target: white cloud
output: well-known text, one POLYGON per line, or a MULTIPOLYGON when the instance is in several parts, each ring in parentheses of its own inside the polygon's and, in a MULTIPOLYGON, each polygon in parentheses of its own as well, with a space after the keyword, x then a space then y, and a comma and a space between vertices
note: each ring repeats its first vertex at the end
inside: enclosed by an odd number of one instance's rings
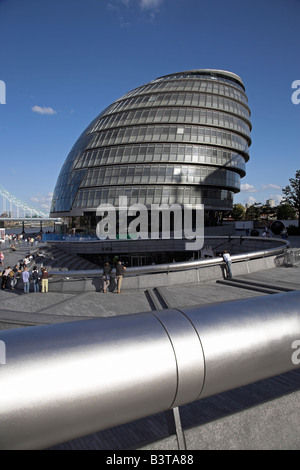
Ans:
POLYGON ((46 114, 50 115, 57 114, 57 113, 53 108, 49 107, 43 107, 36 105, 31 108, 33 112, 35 112, 39 114, 46 114))
POLYGON ((257 192, 260 190, 257 190, 254 186, 247 183, 243 184, 241 184, 241 191, 244 192, 257 192))
POLYGON ((244 203, 250 205, 252 205, 259 202, 254 198, 255 197, 249 196, 245 201, 244 199, 244 203))
POLYGON ((284 196, 282 195, 278 195, 278 194, 276 195, 270 195, 268 199, 272 199, 276 201, 277 204, 279 204, 284 200, 284 196))
MULTIPOLYGON (((121 27, 128 27, 132 24, 124 17, 123 11, 126 15, 126 11, 124 11, 124 8, 120 7, 121 6, 114 4, 110 3, 107 5, 107 9, 113 13, 116 14, 121 27)), ((120 0, 123 5, 128 9, 129 9, 129 0, 120 0)))
POLYGON ((163 1, 164 0, 140 0, 140 8, 143 9, 157 9, 162 5, 163 1))
POLYGON ((127 27, 131 26, 132 22, 141 21, 147 21, 150 19, 151 23, 159 11, 165 0, 111 0, 107 5, 107 9, 117 16, 121 27, 127 27), (142 19, 133 15, 137 14, 136 13, 136 3, 138 6, 142 13, 143 17, 142 19))
POLYGON ((119 11, 119 7, 111 3, 108 3, 107 5, 107 9, 113 11, 117 11, 117 12, 119 11))
POLYGON ((274 184, 265 184, 267 185, 262 185, 262 190, 271 189, 276 189, 280 190, 283 189, 279 186, 274 184))
POLYGON ((51 204, 53 195, 53 194, 54 193, 50 192, 45 195, 38 194, 30 198, 30 201, 40 208, 46 211, 48 210, 49 212, 51 204))
POLYGON ((271 189, 281 190, 282 188, 279 186, 275 184, 261 184, 259 189, 250 184, 246 183, 245 184, 241 184, 241 192, 246 192, 250 193, 259 192, 265 191, 271 189))

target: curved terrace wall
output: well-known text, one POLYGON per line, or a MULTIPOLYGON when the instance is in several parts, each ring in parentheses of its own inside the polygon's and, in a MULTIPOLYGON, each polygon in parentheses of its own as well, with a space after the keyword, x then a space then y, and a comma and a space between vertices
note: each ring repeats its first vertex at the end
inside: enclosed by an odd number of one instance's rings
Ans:
MULTIPOLYGON (((154 287, 208 282, 224 278, 225 264, 221 256, 215 256, 202 259, 184 262, 127 268, 125 277, 122 284, 122 290, 131 289, 141 290, 154 287)), ((232 253, 232 266, 233 276, 241 275, 264 270, 283 264, 284 260, 284 254, 290 245, 288 241, 276 238, 244 237, 232 236, 228 237, 210 237, 206 239, 205 246, 221 252, 226 249, 232 253)), ((51 271, 50 291, 69 292, 76 290, 93 291, 102 289, 102 268, 88 271, 51 271)), ((65 248, 71 252, 78 242, 66 242, 65 248)), ((91 248, 96 241, 90 241, 91 248)), ((124 240, 117 243, 129 243, 124 240)))

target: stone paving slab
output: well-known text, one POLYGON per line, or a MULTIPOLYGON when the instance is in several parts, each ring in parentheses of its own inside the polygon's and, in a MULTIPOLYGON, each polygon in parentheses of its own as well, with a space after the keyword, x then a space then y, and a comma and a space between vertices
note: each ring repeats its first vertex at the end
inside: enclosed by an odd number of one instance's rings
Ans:
MULTIPOLYGON (((73 320, 96 318, 133 313, 147 312, 152 309, 144 291, 124 291, 120 294, 110 292, 105 294, 101 292, 71 293, 59 293, 53 292, 24 294, 20 291, 8 291, 0 291, 0 329, 12 328, 15 321, 17 328, 19 320, 23 325, 27 322, 31 325, 49 323, 73 320), (8 326, 11 319, 12 326, 8 326)), ((183 284, 179 286, 172 286, 160 288, 171 308, 175 308, 206 304, 260 296, 266 294, 252 290, 218 284, 213 282, 202 284, 183 284)), ((300 289, 300 268, 287 268, 283 267, 241 276, 247 278, 267 284, 278 283, 282 282, 296 289, 300 289)))
POLYGON ((300 268, 292 267, 279 267, 272 269, 263 271, 259 271, 254 274, 248 274, 241 276, 241 278, 250 279, 267 283, 272 284, 276 284, 284 286, 290 286, 300 290, 300 268))
POLYGON ((216 282, 203 285, 184 285, 179 288, 174 286, 170 287, 164 287, 160 288, 166 300, 171 308, 175 308, 214 303, 259 296, 264 295, 263 293, 252 291, 246 291, 242 292, 242 289, 234 287, 228 288, 228 286, 217 285, 216 282))
MULTIPOLYGON (((279 444, 281 449, 299 450, 300 446, 298 429, 300 385, 300 369, 290 372, 196 401, 180 407, 180 415, 188 450, 209 450, 227 449, 239 450, 270 449, 279 444), (270 415, 270 421, 267 428, 268 432, 264 435, 266 428, 261 421, 262 415, 270 415), (284 426, 290 427, 286 432, 281 432, 284 426), (295 436, 290 440, 291 435, 295 436)), ((148 417, 53 446, 48 450, 128 450, 133 449, 166 451, 179 449, 175 435, 169 435, 166 413, 159 413, 148 417)))
MULTIPOLYGON (((143 312, 152 310, 144 292, 127 291, 121 294, 92 292, 75 294, 57 293, 52 292, 26 295, 16 291, 0 291, 0 329, 45 323, 53 323, 122 314, 143 312)), ((229 391, 222 395, 208 398, 185 406, 182 410, 183 427, 188 428, 237 412, 262 401, 273 399, 276 395, 300 389, 300 370, 281 377, 264 381, 258 384, 252 384, 240 390, 229 391)), ((59 445, 53 448, 59 450, 75 449, 82 450, 90 449, 105 450, 132 449, 142 448, 148 443, 162 439, 167 438, 166 448, 176 450, 176 437, 168 438, 168 432, 165 414, 160 414, 134 422, 59 445)), ((269 295, 234 287, 220 285, 212 283, 164 287, 163 292, 172 308, 194 305, 205 304, 264 295, 269 295)), ((274 268, 269 270, 243 276, 266 283, 281 283, 292 284, 300 289, 300 268, 274 268)), ((22 246, 18 252, 11 253, 7 258, 12 266, 21 258, 28 254, 28 247, 22 246)), ((212 438, 207 434, 206 444, 213 448, 212 438)), ((156 449, 156 444, 151 444, 143 448, 156 449)), ((258 407, 256 421, 260 419, 260 410, 258 407)), ((190 435, 190 443, 193 439, 193 434, 190 435)), ((202 433, 207 433, 203 427, 202 433)), ((200 448, 196 443, 194 448, 200 448)))
MULTIPOLYGON (((24 294, 20 291, 8 291, 0 291, 0 320, 16 322, 19 320, 23 323, 27 321, 31 324, 39 324, 61 322, 61 317, 74 320, 95 318, 151 311, 151 306, 144 292, 136 291, 125 291, 121 294, 92 292, 75 294, 57 293, 52 292, 24 294)), ((179 288, 175 286, 162 288, 171 308, 211 303, 263 295, 254 291, 247 291, 238 288, 219 285, 213 283, 202 285, 186 285, 179 288)))
POLYGON ((13 291, 2 291, 0 294, 0 329, 7 329, 11 323, 10 329, 19 323, 26 325, 57 323, 64 321, 71 321, 135 313, 151 311, 151 309, 146 297, 143 292, 116 294, 112 293, 106 294, 94 292, 74 294, 42 293, 33 293, 28 294, 16 293, 13 291))

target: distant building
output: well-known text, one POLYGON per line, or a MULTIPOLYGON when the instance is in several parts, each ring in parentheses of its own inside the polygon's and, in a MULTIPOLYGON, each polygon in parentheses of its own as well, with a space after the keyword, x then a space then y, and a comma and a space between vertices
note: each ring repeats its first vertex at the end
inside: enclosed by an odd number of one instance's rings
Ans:
POLYGON ((266 201, 266 205, 269 207, 276 207, 276 201, 273 199, 269 199, 267 200, 266 201))

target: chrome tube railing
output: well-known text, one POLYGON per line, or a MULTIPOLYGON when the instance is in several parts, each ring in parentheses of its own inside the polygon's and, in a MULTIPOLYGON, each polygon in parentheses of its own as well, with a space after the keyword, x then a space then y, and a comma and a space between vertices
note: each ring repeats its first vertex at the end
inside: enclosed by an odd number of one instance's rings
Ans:
MULTIPOLYGON (((217 257, 190 261, 180 262, 143 266, 126 268, 126 276, 134 276, 136 275, 179 271, 223 264, 222 258, 217 257)), ((279 255, 285 252, 291 244, 288 240, 281 240, 274 238, 263 239, 262 237, 242 237, 243 241, 251 242, 258 241, 264 243, 275 243, 280 246, 254 251, 232 255, 232 262, 249 261, 247 260, 279 255)), ((66 277, 88 277, 99 276, 103 274, 103 269, 95 269, 93 270, 77 270, 59 271, 51 270, 51 276, 57 278, 66 277)), ((215 239, 224 239, 224 243, 227 240, 232 240, 240 241, 241 237, 235 236, 217 237, 210 236, 208 240, 215 239)))
POLYGON ((40 449, 182 405, 209 396, 298 368, 294 347, 300 343, 300 291, 222 303, 113 317, 43 326, 0 331, 0 339, 6 350, 6 361, 0 367, 0 449, 40 449))

